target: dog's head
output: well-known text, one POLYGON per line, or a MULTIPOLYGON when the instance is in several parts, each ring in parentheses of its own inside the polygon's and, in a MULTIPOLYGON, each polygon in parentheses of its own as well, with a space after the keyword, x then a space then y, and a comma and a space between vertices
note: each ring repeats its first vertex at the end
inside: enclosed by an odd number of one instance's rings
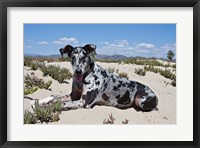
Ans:
POLYGON ((60 52, 62 56, 65 54, 67 54, 70 58, 70 62, 71 62, 74 73, 74 76, 75 80, 80 81, 82 81, 84 77, 85 74, 90 71, 91 68, 94 64, 93 60, 90 58, 89 53, 94 52, 95 52, 96 46, 92 44, 88 44, 83 47, 73 47, 70 45, 65 46, 65 47, 60 49, 60 52))

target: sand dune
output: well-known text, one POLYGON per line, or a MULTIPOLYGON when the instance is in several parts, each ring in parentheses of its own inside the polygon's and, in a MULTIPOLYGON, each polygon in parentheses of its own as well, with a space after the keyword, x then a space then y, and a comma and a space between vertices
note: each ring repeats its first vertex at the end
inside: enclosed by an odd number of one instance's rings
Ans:
MULTIPOLYGON (((141 66, 132 64, 127 64, 109 63, 95 62, 99 65, 105 68, 111 67, 115 67, 115 69, 119 69, 119 72, 125 72, 129 75, 129 80, 134 80, 149 86, 155 93, 158 97, 159 101, 158 106, 159 111, 145 112, 137 111, 133 108, 122 110, 113 107, 101 106, 96 106, 92 109, 80 109, 67 111, 63 111, 60 115, 60 121, 51 123, 52 124, 102 124, 104 119, 108 118, 108 114, 112 114, 115 119, 115 124, 121 124, 125 119, 129 120, 128 124, 176 124, 176 88, 170 85, 171 80, 165 78, 159 74, 151 72, 147 72, 145 76, 140 76, 134 73, 135 68, 141 68, 145 66, 141 66)), ((61 84, 56 81, 50 77, 43 77, 42 72, 38 70, 34 71, 27 67, 25 67, 25 75, 33 73, 38 77, 44 79, 44 81, 52 80, 51 91, 42 89, 40 89, 33 93, 28 95, 30 97, 34 99, 41 99, 47 97, 51 95, 65 95, 71 92, 72 79, 66 80, 69 84, 65 83, 61 84)), ((51 63, 47 63, 47 65, 58 65, 61 67, 68 68, 71 72, 72 70, 71 66, 69 62, 55 62, 51 63)), ((24 99, 24 110, 27 109, 31 110, 31 106, 30 100, 24 99)))

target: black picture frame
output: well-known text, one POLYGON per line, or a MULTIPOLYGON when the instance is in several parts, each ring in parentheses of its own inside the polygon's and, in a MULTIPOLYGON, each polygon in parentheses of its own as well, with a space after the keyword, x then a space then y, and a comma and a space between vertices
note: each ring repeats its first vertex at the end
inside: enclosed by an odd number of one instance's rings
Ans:
POLYGON ((25 147, 89 147, 171 147, 200 147, 199 124, 200 116, 199 90, 200 60, 200 4, 199 0, 95 0, 97 1, 91 0, 0 0, 0 33, 1 31, 0 40, 0 90, 0 146, 5 148, 14 147, 18 148, 25 147), (86 142, 75 141, 65 142, 43 141, 37 142, 31 141, 27 142, 23 141, 7 141, 7 8, 10 7, 193 7, 193 65, 193 115, 193 141, 154 141, 150 142, 146 141, 138 142, 140 141, 132 141, 125 142, 120 141, 116 142, 109 141, 105 142, 85 141, 86 142))

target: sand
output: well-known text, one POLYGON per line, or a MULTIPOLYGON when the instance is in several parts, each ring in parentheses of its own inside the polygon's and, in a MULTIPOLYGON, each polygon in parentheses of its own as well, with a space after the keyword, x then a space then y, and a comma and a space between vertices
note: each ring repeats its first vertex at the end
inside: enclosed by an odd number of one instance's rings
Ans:
MULTIPOLYGON (((159 74, 151 72, 146 72, 146 76, 140 76, 134 73, 135 68, 143 68, 144 66, 137 65, 131 64, 105 63, 101 62, 95 62, 104 68, 112 67, 111 68, 115 67, 115 72, 117 68, 121 72, 125 72, 128 74, 129 80, 134 80, 149 86, 153 90, 157 96, 159 100, 158 107, 159 111, 155 111, 147 112, 137 111, 133 108, 123 110, 112 107, 104 106, 96 106, 92 109, 79 109, 75 110, 63 111, 60 115, 60 120, 49 124, 103 124, 104 119, 107 119, 109 114, 112 114, 115 119, 115 124, 122 124, 122 121, 128 120, 128 124, 176 124, 176 88, 170 85, 171 80, 167 79, 159 74)), ((42 78, 46 83, 48 80, 52 80, 51 91, 49 90, 40 89, 32 94, 26 95, 34 99, 41 99, 47 97, 51 95, 65 95, 70 94, 71 90, 72 83, 72 79, 66 80, 67 83, 60 84, 60 83, 50 77, 43 77, 42 72, 39 70, 34 71, 27 67, 25 67, 25 75, 33 73, 39 78, 42 78)), ((52 62, 45 65, 56 65, 61 67, 68 68, 72 72, 71 66, 69 62, 52 62)), ((31 105, 33 101, 27 100, 29 99, 24 99, 24 110, 29 109, 31 112, 31 105)), ((162 69, 165 67, 157 67, 162 69)))

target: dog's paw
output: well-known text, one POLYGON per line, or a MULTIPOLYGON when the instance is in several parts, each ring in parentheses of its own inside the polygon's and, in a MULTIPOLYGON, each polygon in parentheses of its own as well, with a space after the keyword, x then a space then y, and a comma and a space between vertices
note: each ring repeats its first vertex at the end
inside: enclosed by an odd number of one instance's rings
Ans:
POLYGON ((50 96, 48 97, 43 99, 37 100, 39 101, 39 105, 47 104, 48 103, 53 100, 54 100, 54 96, 50 96))

